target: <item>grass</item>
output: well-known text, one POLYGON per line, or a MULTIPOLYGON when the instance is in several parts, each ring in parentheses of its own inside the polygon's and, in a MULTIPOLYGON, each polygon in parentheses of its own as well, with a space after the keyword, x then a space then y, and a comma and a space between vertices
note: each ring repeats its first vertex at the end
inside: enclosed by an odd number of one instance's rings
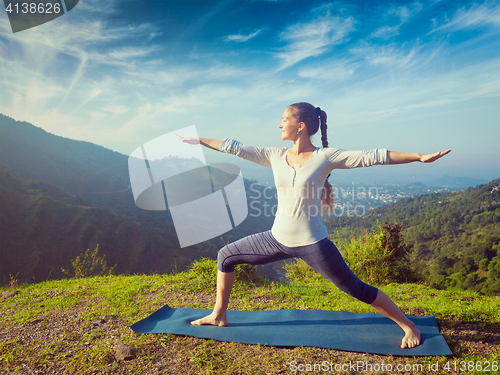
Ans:
MULTIPOLYGON (((344 365, 345 373, 351 373, 347 365, 359 361, 369 365, 386 364, 406 366, 406 373, 480 373, 477 366, 496 361, 500 366, 500 300, 496 297, 485 297, 472 292, 435 290, 427 286, 412 284, 391 284, 381 288, 401 307, 404 313, 416 315, 435 315, 441 331, 453 352, 453 357, 403 357, 381 356, 305 347, 287 348, 220 342, 183 336, 165 335, 137 335, 128 328, 133 323, 144 318, 165 304, 175 307, 182 307, 210 309, 215 301, 215 262, 205 260, 188 272, 166 275, 107 276, 78 279, 68 279, 18 286, 19 294, 0 301, 0 372, 15 371, 22 373, 92 374, 111 373, 152 374, 170 373, 189 374, 251 374, 320 373, 344 365), (130 361, 115 361, 113 347, 118 340, 138 349, 136 358, 130 361), (460 371, 462 363, 474 363, 474 371, 460 371)), ((229 308, 238 310, 303 309, 319 309, 373 312, 370 307, 342 293, 329 283, 316 278, 308 282, 270 283, 241 271, 234 288, 229 308)))

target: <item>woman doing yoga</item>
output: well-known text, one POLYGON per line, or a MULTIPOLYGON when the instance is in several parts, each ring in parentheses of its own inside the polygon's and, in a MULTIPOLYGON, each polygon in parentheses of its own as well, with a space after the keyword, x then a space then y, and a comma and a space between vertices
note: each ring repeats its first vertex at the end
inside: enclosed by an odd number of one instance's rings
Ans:
POLYGON ((432 154, 403 153, 379 149, 364 151, 348 151, 328 147, 327 137, 326 112, 308 103, 298 103, 288 106, 283 115, 280 125, 282 140, 294 142, 290 149, 271 147, 257 148, 229 139, 186 138, 177 136, 184 143, 201 144, 215 150, 232 154, 272 168, 278 195, 278 206, 271 231, 251 235, 227 245, 218 252, 217 294, 215 307, 210 315, 190 323, 194 325, 205 325, 228 326, 226 314, 235 276, 234 265, 245 263, 256 265, 297 257, 301 258, 316 271, 331 281, 341 290, 359 300, 368 304, 380 313, 396 322, 405 332, 401 348, 412 348, 420 344, 420 332, 384 292, 359 280, 348 267, 335 245, 328 238, 328 232, 321 219, 322 210, 331 208, 333 203, 332 188, 326 179, 334 168, 353 168, 387 164, 399 164, 419 161, 425 163, 432 162, 449 153, 449 150, 432 154), (310 138, 321 128, 323 148, 314 147, 310 138))

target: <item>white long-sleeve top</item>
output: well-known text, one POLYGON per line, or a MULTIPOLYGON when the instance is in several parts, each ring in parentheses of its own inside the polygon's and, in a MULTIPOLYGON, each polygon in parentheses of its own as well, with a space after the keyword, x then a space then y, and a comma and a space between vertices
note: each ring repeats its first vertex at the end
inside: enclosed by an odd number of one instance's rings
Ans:
POLYGON ((344 169, 389 164, 387 149, 378 149, 363 151, 349 151, 333 148, 316 148, 308 160, 301 165, 295 168, 289 165, 286 159, 288 148, 266 147, 261 148, 246 145, 231 139, 224 139, 220 141, 219 151, 232 154, 265 166, 272 168, 277 192, 278 205, 273 226, 271 230, 274 237, 285 246, 292 247, 310 245, 328 237, 328 232, 321 218, 321 195, 327 175, 334 169, 339 168, 344 169))

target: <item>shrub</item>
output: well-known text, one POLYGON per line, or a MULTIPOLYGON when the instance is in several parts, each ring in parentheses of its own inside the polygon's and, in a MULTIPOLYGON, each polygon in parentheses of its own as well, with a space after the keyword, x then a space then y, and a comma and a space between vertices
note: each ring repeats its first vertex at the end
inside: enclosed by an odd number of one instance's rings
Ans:
POLYGON ((105 259, 106 255, 98 256, 98 244, 95 249, 91 252, 88 248, 82 256, 78 256, 71 262, 73 267, 73 272, 62 268, 62 272, 70 277, 81 278, 95 276, 100 276, 113 275, 116 265, 111 268, 107 268, 107 263, 105 259))
POLYGON ((378 227, 374 233, 368 233, 360 237, 351 239, 350 244, 346 247, 344 257, 346 262, 357 276, 368 283, 379 285, 394 282, 414 282, 420 280, 419 273, 411 259, 411 252, 412 246, 408 246, 405 242, 402 232, 404 229, 403 225, 397 222, 390 224, 386 222, 378 227))

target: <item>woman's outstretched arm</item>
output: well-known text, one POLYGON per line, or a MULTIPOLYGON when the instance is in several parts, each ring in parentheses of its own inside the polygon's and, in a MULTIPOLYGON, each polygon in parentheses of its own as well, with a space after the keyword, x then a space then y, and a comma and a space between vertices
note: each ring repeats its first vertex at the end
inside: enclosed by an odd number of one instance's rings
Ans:
POLYGON ((219 146, 221 141, 220 139, 216 139, 198 138, 193 138, 183 137, 176 134, 174 134, 177 138, 181 140, 182 142, 190 144, 200 144, 209 148, 219 151, 219 146))
POLYGON ((440 153, 440 151, 433 154, 408 153, 391 151, 387 151, 389 162, 389 164, 401 164, 413 162, 419 162, 428 163, 433 162, 438 159, 446 155, 452 151, 448 150, 440 153))
POLYGON ((270 147, 255 147, 246 145, 231 139, 213 139, 190 137, 184 137, 174 134, 178 139, 185 143, 196 145, 196 144, 200 144, 214 150, 234 155, 267 167, 271 167, 270 160, 271 154, 278 153, 281 149, 270 147))

